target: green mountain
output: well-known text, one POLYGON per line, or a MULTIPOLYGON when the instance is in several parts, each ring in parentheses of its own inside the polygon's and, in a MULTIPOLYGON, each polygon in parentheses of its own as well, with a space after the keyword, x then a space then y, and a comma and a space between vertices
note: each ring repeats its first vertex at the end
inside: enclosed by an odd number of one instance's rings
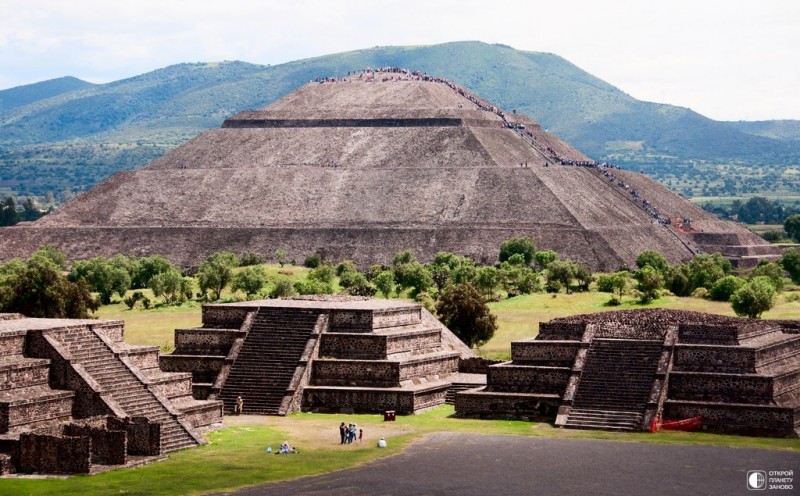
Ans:
POLYGON ((95 86, 94 84, 69 76, 59 78, 22 86, 12 88, 4 90, 0 90, 0 115, 9 110, 66 93, 95 86))
POLYGON ((800 120, 771 120, 769 121, 743 121, 729 122, 733 127, 745 133, 781 140, 785 140, 800 141, 800 120))
MULTIPOLYGON (((243 109, 260 108, 314 78, 339 75, 365 67, 400 66, 448 78, 508 110, 513 109, 528 115, 596 160, 609 160, 655 175, 675 173, 674 166, 709 163, 766 164, 781 166, 800 163, 800 145, 778 133, 753 132, 733 123, 714 121, 685 108, 639 101, 554 54, 520 51, 506 46, 472 42, 457 42, 431 46, 380 47, 319 57, 273 66, 231 62, 174 65, 132 78, 60 94, 9 109, 0 118, 0 191, 40 195, 86 189, 114 172, 140 166, 208 128, 219 126, 225 118, 243 109)), ((716 184, 712 173, 705 186, 716 184)))

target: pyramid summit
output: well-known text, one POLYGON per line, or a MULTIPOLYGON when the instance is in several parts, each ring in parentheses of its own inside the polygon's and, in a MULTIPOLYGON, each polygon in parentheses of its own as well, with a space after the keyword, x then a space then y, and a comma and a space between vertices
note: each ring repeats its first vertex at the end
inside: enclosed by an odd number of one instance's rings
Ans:
POLYGON ((759 257, 777 257, 773 248, 741 226, 717 219, 645 176, 596 163, 525 116, 503 110, 447 80, 396 68, 354 71, 346 76, 314 80, 261 110, 242 112, 138 170, 118 173, 37 222, 0 230, 0 258, 26 256, 47 242, 65 251, 71 260, 121 252, 136 256, 160 254, 183 266, 193 266, 210 253, 221 250, 258 252, 270 259, 278 248, 297 258, 322 250, 330 259, 354 259, 358 264, 389 263, 396 252, 410 247, 424 261, 441 251, 452 251, 486 262, 495 262, 501 241, 518 236, 530 236, 541 249, 550 249, 599 271, 632 264, 641 250, 654 249, 675 263, 702 251, 719 251, 741 265, 753 265, 759 257))

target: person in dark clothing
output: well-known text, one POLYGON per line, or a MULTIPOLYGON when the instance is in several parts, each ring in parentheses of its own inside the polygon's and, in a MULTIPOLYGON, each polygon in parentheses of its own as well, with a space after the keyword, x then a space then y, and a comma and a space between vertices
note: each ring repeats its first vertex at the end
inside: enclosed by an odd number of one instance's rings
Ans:
POLYGON ((346 440, 347 432, 348 431, 347 427, 344 422, 342 422, 339 427, 341 443, 339 444, 345 444, 346 440))

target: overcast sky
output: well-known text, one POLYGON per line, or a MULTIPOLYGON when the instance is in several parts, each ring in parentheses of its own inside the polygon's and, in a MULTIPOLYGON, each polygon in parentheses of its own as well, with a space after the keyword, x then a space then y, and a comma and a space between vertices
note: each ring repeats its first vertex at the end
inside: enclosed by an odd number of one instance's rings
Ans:
POLYGON ((685 106, 718 120, 800 119, 800 0, 670 0, 657 2, 638 0, 475 1, 471 0, 222 0, 0 0, 0 89, 70 75, 96 83, 109 82, 181 62, 235 60, 274 65, 288 61, 381 45, 422 45, 468 40, 507 44, 519 50, 552 52, 641 100, 685 106))

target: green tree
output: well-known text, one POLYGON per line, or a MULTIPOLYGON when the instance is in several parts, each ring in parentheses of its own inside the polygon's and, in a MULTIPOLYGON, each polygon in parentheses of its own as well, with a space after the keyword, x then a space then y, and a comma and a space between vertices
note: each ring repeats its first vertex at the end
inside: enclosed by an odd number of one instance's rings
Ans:
POLYGON ((283 277, 279 277, 275 282, 275 284, 269 294, 269 298, 275 299, 276 298, 281 298, 293 296, 296 292, 291 280, 287 278, 283 277))
POLYGON ((99 294, 101 303, 107 305, 111 303, 111 299, 114 293, 118 293, 120 297, 124 297, 126 291, 131 285, 131 279, 127 270, 123 268, 115 266, 107 259, 103 257, 96 257, 88 260, 79 261, 73 262, 68 278, 72 283, 82 278, 87 282, 91 289, 99 294))
POLYGON ((249 251, 241 255, 238 266, 242 267, 253 266, 263 264, 264 260, 262 256, 252 251, 249 251))
POLYGON ((492 315, 484 300, 477 290, 468 284, 459 284, 446 287, 436 304, 436 310, 442 323, 452 331, 465 343, 470 347, 479 346, 491 339, 497 328, 496 316, 492 315))
POLYGON ((214 296, 212 299, 216 300, 220 299, 222 291, 231 280, 233 273, 233 269, 237 266, 238 262, 236 255, 230 252, 223 251, 214 253, 207 257, 200 265, 197 273, 197 277, 201 292, 205 294, 209 291, 213 292, 214 296))
POLYGON ((187 292, 191 294, 188 290, 191 288, 189 280, 183 277, 179 271, 173 268, 171 270, 157 274, 150 279, 150 288, 152 289, 154 296, 159 297, 163 296, 166 304, 179 304, 185 301, 187 292))
POLYGON ((639 269, 649 266, 656 270, 662 277, 666 276, 669 269, 669 263, 661 254, 653 250, 647 250, 641 253, 640 253, 636 260, 636 264, 639 269))
POLYGON ((719 253, 709 254, 704 253, 696 256, 689 264, 689 283, 691 287, 690 293, 696 289, 702 287, 710 289, 715 282, 731 272, 732 268, 730 262, 722 257, 719 253))
POLYGON ((335 268, 331 265, 326 263, 320 265, 316 268, 310 271, 307 276, 309 280, 317 281, 326 284, 331 285, 335 279, 336 273, 335 268))
POLYGON ((634 277, 638 282, 638 288, 642 294, 640 302, 644 303, 648 303, 659 297, 659 290, 663 288, 664 281, 660 273, 653 267, 649 265, 645 265, 635 273, 634 277))
POLYGON ((784 252, 781 262, 783 267, 789 274, 794 284, 800 284, 800 250, 796 249, 791 249, 784 252))
POLYGON ((55 247, 51 245, 43 245, 34 255, 38 257, 44 257, 46 258, 56 265, 59 269, 63 271, 67 269, 67 262, 66 255, 61 251, 55 247))
POLYGON ((359 272, 346 272, 344 275, 347 280, 348 286, 346 287, 348 294, 356 296, 366 296, 370 297, 374 296, 377 290, 376 286, 369 281, 367 279, 365 275, 359 272))
POLYGON ((576 275, 577 267, 575 263, 569 260, 556 260, 547 265, 547 282, 548 290, 552 292, 558 292, 562 287, 566 289, 567 294, 571 294, 571 284, 576 275))
POLYGON ((88 318, 90 313, 97 310, 98 304, 91 295, 91 289, 85 281, 70 282, 63 274, 61 267, 53 261, 53 250, 40 249, 29 258, 23 270, 15 261, 13 266, 4 269, 5 286, 0 299, 0 311, 21 313, 29 317, 46 318, 88 318))
POLYGON ((588 291, 591 283, 594 279, 590 271, 586 265, 580 264, 575 265, 574 277, 578 282, 578 289, 583 292, 588 291))
POLYGON ((672 293, 678 296, 689 296, 693 291, 690 280, 690 270, 688 264, 679 264, 681 265, 671 266, 667 275, 666 286, 672 293))
POLYGON ((383 294, 385 298, 389 298, 394 290, 395 286, 395 281, 394 274, 391 270, 387 270, 378 274, 373 281, 378 291, 379 291, 383 294))
POLYGON ((746 281, 743 279, 733 275, 728 275, 716 281, 709 291, 709 296, 711 300, 718 301, 729 301, 732 294, 745 285, 746 281))
POLYGON ((495 291, 501 282, 500 273, 496 268, 489 266, 479 268, 473 281, 473 287, 483 294, 485 298, 489 299, 493 298, 495 291))
POLYGON ((760 318, 763 312, 767 311, 774 306, 776 292, 768 276, 759 276, 750 280, 742 287, 732 294, 730 299, 734 312, 740 316, 745 316, 751 318, 760 318))
POLYGON ((149 282, 155 275, 172 270, 178 270, 173 264, 164 258, 158 255, 154 255, 141 258, 138 261, 138 269, 136 273, 132 278, 132 288, 144 288, 149 287, 149 282))
POLYGON ((524 258, 524 265, 530 265, 537 250, 535 245, 531 239, 526 237, 519 237, 510 239, 501 243, 499 257, 500 262, 507 261, 513 254, 522 254, 524 258))
POLYGON ((790 238, 794 239, 795 241, 800 242, 800 214, 788 216, 784 222, 784 230, 790 238))
POLYGON ((409 249, 397 255, 393 264, 393 268, 395 279, 399 288, 398 293, 411 288, 411 297, 414 298, 420 293, 425 292, 435 285, 433 279, 424 266, 415 260, 409 249))
POLYGON ((235 274, 232 279, 230 288, 234 291, 243 291, 249 297, 253 296, 260 292, 267 283, 269 279, 267 274, 262 266, 257 265, 247 267, 235 274))
POLYGON ((11 226, 19 223, 21 219, 16 209, 16 204, 13 197, 7 197, 0 205, 0 227, 5 226, 11 226))
POLYGON ((281 268, 283 268, 286 261, 287 253, 285 250, 281 249, 277 249, 275 253, 275 258, 276 260, 279 264, 281 268))
POLYGON ((358 270, 354 262, 350 260, 346 260, 336 265, 335 275, 339 277, 346 273, 357 273, 358 270))
POLYGON ((773 286, 777 292, 783 291, 785 284, 785 272, 783 267, 780 263, 774 262, 768 263, 761 263, 751 272, 750 277, 751 279, 756 277, 765 276, 769 278, 773 286))
POLYGON ((543 251, 537 251, 535 255, 535 259, 538 267, 542 269, 546 268, 549 263, 555 261, 559 258, 557 253, 551 250, 547 250, 543 251))

